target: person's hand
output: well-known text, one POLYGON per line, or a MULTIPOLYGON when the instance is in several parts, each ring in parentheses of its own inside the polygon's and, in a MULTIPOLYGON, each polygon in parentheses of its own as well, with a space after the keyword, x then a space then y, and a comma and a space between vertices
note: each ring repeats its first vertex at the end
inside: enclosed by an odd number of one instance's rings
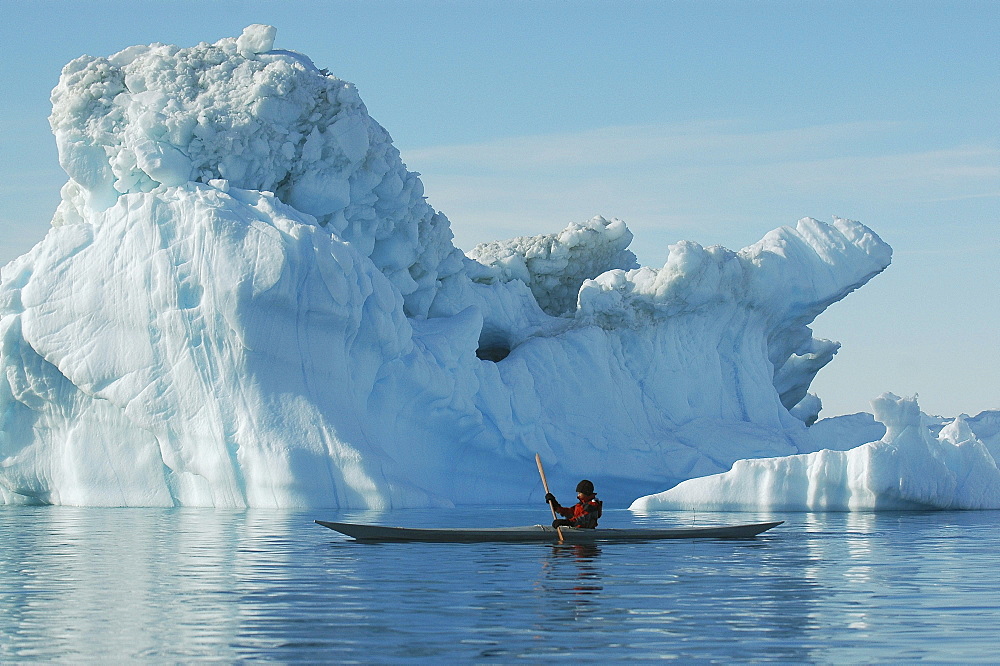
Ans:
POLYGON ((547 493, 544 499, 546 503, 556 503, 556 499, 554 495, 551 493, 547 493))

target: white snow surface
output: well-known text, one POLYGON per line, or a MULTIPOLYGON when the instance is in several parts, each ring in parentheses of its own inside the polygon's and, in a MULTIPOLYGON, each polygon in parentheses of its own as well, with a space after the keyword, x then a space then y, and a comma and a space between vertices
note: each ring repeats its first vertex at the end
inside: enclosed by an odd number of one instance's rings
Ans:
MULTIPOLYGON (((856 444, 878 425, 861 419, 838 428, 814 422, 822 404, 808 386, 840 345, 813 338, 809 325, 818 314, 889 266, 892 249, 858 221, 802 219, 737 252, 683 240, 668 247, 662 268, 637 267, 625 223, 600 217, 567 224, 561 232, 480 245, 466 256, 453 245, 449 219, 428 204, 418 175, 407 170, 386 131, 369 116, 355 89, 295 51, 274 49, 275 28, 251 25, 240 37, 188 48, 159 44, 132 47, 107 58, 84 56, 66 65, 52 96, 51 124, 68 181, 46 238, 0 271, 0 502, 109 506, 165 506, 382 508, 540 502, 542 493, 532 458, 539 451, 557 488, 591 477, 605 501, 621 504, 688 479, 724 472, 740 460, 813 453, 830 438, 856 444)), ((986 483, 990 469, 959 425, 943 429, 970 468, 969 478, 986 483)))
MULTIPOLYGON (((968 417, 960 416, 943 425, 921 413, 916 400, 886 393, 872 402, 874 418, 886 426, 883 438, 848 450, 823 449, 812 453, 772 458, 737 461, 729 472, 684 481, 667 491, 637 499, 630 508, 635 511, 695 509, 729 511, 831 511, 959 509, 1000 509, 1000 475, 994 454, 973 432, 968 417)), ((995 413, 981 415, 979 420, 997 422, 995 413)))

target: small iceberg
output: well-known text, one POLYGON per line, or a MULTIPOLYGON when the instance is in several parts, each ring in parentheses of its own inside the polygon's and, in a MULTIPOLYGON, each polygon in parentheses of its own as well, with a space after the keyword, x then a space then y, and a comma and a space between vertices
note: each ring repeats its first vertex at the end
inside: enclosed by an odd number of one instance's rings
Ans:
POLYGON ((633 511, 679 510, 756 511, 762 510, 793 511, 924 510, 931 509, 1000 509, 1000 471, 989 448, 975 436, 964 416, 958 417, 933 434, 934 420, 921 413, 915 398, 907 399, 886 392, 872 402, 875 418, 887 427, 884 438, 843 452, 826 449, 806 454, 737 461, 729 472, 687 480, 666 491, 637 499, 630 507, 633 511))

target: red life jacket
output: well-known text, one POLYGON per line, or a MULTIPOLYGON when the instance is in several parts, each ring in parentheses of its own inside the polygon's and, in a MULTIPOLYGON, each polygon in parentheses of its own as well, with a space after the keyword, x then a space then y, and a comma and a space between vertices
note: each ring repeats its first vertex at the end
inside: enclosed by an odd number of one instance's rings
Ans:
POLYGON ((571 507, 559 507, 555 510, 563 516, 571 521, 573 527, 584 528, 597 528, 598 520, 601 516, 603 503, 594 495, 586 499, 579 502, 571 507))

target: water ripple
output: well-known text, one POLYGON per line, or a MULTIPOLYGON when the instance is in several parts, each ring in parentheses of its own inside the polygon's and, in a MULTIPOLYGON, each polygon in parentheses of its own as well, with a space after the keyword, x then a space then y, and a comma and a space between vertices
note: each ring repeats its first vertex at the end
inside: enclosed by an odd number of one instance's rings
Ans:
MULTIPOLYGON (((0 507, 0 661, 57 660, 74 662, 219 660, 228 662, 254 659, 387 663, 419 659, 479 662, 564 659, 588 661, 671 659, 708 661, 885 662, 912 660, 977 662, 993 660, 994 627, 1000 624, 995 557, 999 544, 996 512, 901 514, 791 514, 781 527, 753 541, 692 541, 588 546, 549 544, 359 544, 312 524, 313 515, 290 512, 0 507)), ((373 518, 381 522, 415 525, 476 524, 482 511, 398 512, 373 518)), ((692 515, 608 512, 602 525, 691 524, 692 515)), ((699 515, 702 524, 757 520, 756 515, 699 515)), ((538 522, 537 511, 525 509, 514 522, 538 522)), ((507 508, 495 518, 513 520, 507 508)))

